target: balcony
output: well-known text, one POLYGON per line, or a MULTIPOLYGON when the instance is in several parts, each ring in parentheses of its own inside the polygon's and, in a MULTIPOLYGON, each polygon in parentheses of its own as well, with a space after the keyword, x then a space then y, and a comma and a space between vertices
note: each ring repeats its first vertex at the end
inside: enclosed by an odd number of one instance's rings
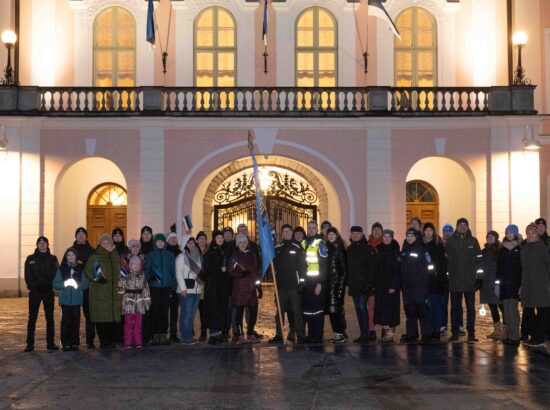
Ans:
POLYGON ((534 86, 506 87, 446 87, 424 88, 369 87, 308 88, 290 87, 244 87, 222 88, 168 87, 103 88, 95 87, 22 87, 0 87, 0 115, 49 116, 142 116, 199 117, 203 116, 224 117, 349 117, 376 116, 404 116, 408 117, 514 115, 533 115, 537 113, 534 108, 534 86))

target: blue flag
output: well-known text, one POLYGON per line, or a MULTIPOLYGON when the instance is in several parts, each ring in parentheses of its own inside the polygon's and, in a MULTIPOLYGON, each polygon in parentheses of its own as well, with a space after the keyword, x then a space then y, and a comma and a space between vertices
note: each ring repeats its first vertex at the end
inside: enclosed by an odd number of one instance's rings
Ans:
POLYGON ((94 264, 94 281, 96 281, 103 275, 99 262, 96 260, 94 264))
POLYGON ((154 9, 153 0, 148 0, 147 22, 146 23, 146 41, 152 44, 153 46, 155 43, 155 30, 154 13, 154 9))
POLYGON ((268 7, 267 9, 268 4, 268 0, 264 0, 264 5, 263 24, 263 36, 262 36, 264 43, 265 46, 267 46, 267 42, 268 24, 268 7))
POLYGON ((248 139, 248 144, 254 168, 254 176, 256 191, 256 204, 257 220, 259 240, 261 250, 262 262, 262 278, 264 277, 268 268, 275 256, 275 251, 267 209, 264 196, 261 191, 259 181, 260 181, 258 167, 253 146, 253 138, 249 130, 248 139))

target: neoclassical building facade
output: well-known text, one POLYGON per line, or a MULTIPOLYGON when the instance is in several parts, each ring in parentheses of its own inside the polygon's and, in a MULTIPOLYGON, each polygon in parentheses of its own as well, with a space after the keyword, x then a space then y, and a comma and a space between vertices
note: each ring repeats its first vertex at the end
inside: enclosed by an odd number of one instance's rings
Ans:
POLYGON ((152 225, 154 232, 166 232, 174 222, 181 236, 183 216, 191 215, 196 231, 248 223, 251 233, 255 230, 253 186, 247 136, 253 133, 273 229, 286 222, 303 226, 308 219, 328 219, 346 235, 352 225, 360 224, 367 229, 377 220, 402 236, 412 215, 435 223, 438 228, 463 216, 468 218, 473 232, 482 239, 490 228, 502 232, 510 222, 523 226, 538 216, 549 216, 550 149, 546 144, 550 70, 550 0, 515 0, 509 11, 505 0, 387 0, 384 4, 402 36, 394 37, 386 21, 371 15, 365 0, 269 0, 267 42, 263 41, 264 0, 163 0, 154 2, 157 29, 154 49, 146 40, 147 0, 20 0, 17 14, 12 0, 0 18, 0 30, 18 27, 17 87, 0 87, 0 139, 7 149, 0 152, 0 221, 4 234, 0 239, 0 296, 23 293, 22 268, 25 256, 33 252, 38 234, 49 236, 52 250, 59 255, 73 242, 75 227, 86 226, 92 243, 103 233, 121 226, 129 239, 138 237, 141 225, 152 225), (529 40, 523 48, 523 66, 533 85, 511 86, 509 66, 517 66, 517 50, 510 43, 513 31, 525 31, 529 40), (543 145, 538 151, 525 149, 533 138, 543 145))

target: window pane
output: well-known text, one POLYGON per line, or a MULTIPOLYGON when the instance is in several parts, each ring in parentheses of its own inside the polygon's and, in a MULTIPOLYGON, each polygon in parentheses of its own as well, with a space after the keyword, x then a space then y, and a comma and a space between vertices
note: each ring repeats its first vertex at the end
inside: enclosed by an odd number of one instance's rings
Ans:
POLYGON ((131 15, 127 12, 117 7, 117 25, 118 47, 135 47, 135 24, 133 19, 131 15))
POLYGON ((400 13, 395 22, 398 27, 408 28, 412 28, 412 8, 410 8, 400 13))
POLYGON ((300 47, 313 47, 313 30, 311 29, 304 29, 298 28, 297 35, 297 46, 300 47))
POLYGON ((218 31, 218 46, 223 47, 234 47, 235 45, 235 33, 233 28, 219 28, 218 31))
POLYGON ((398 71, 396 74, 396 86, 399 87, 412 87, 412 72, 410 71, 398 71))
POLYGON ((416 16, 416 22, 417 28, 430 28, 430 30, 433 26, 433 22, 432 18, 429 14, 429 13, 425 11, 420 8, 416 8, 417 15, 416 16))
POLYGON ((319 71, 318 86, 321 87, 335 87, 336 85, 335 71, 319 71))
POLYGON ((113 9, 108 9, 100 14, 96 19, 94 24, 95 36, 94 34, 95 42, 94 47, 112 47, 114 43, 113 22, 113 9))
POLYGON ((303 13, 298 22, 298 28, 308 28, 313 29, 313 9, 311 9, 303 13))
POLYGON ((408 70, 406 71, 412 70, 412 52, 399 51, 397 53, 396 51, 396 56, 395 67, 397 71, 399 71, 408 70))
POLYGON ((433 31, 429 30, 421 30, 417 32, 417 46, 420 47, 433 47, 433 31))
POLYGON ((319 36, 318 43, 320 47, 334 47, 335 45, 335 31, 332 29, 326 29, 320 28, 319 31, 319 36))
POLYGON ((127 87, 135 85, 134 78, 135 56, 135 51, 125 51, 118 53, 118 67, 117 86, 125 86, 127 87))
POLYGON ((103 51, 97 50, 95 54, 95 59, 96 71, 108 71, 112 72, 113 68, 113 53, 110 51, 103 51))
POLYGON ((229 53, 219 53, 218 58, 218 86, 225 87, 230 87, 234 86, 235 82, 235 55, 233 52, 229 53))
POLYGON ((300 86, 309 87, 314 86, 314 52, 301 52, 297 54, 297 85, 300 86))
POLYGON ((197 26, 196 40, 197 46, 213 46, 213 7, 203 12, 203 13, 199 19, 197 26))
POLYGON ((421 71, 433 71, 434 66, 433 61, 433 56, 432 52, 419 52, 418 55, 418 70, 421 71))
POLYGON ((212 52, 200 52, 196 54, 196 83, 198 87, 213 86, 213 61, 214 61, 212 52))
POLYGON ((327 28, 334 29, 334 22, 331 15, 325 10, 321 9, 318 9, 319 11, 318 23, 320 28, 327 28))
POLYGON ((334 52, 321 52, 323 53, 319 53, 319 70, 330 70, 334 71, 336 66, 336 56, 334 52))
POLYGON ((404 29, 398 26, 397 26, 401 36, 401 40, 398 38, 395 39, 395 47, 398 48, 403 48, 412 47, 412 31, 409 29, 404 29))

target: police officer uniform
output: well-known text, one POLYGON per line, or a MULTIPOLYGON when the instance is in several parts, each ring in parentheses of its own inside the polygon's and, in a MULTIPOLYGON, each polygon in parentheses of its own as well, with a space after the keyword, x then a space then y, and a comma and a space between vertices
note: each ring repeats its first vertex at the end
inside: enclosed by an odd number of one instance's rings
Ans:
POLYGON ((306 342, 320 343, 323 337, 324 321, 324 309, 326 297, 326 285, 327 261, 328 251, 327 246, 321 235, 314 235, 316 236, 306 238, 302 244, 302 246, 306 252, 307 269, 304 289, 302 295, 302 308, 304 321, 308 328, 307 337, 306 342), (319 295, 315 295, 315 289, 319 283, 321 286, 321 291, 319 295))
MULTIPOLYGON (((289 320, 294 326, 297 338, 299 343, 303 341, 304 333, 304 328, 302 314, 301 298, 300 294, 305 284, 307 270, 306 253, 304 249, 292 240, 285 240, 275 247, 275 258, 274 262, 281 313, 284 322, 285 311, 289 318, 289 320)), ((282 329, 278 314, 275 315, 276 327, 276 335, 270 342, 278 342, 283 340, 282 329)))

